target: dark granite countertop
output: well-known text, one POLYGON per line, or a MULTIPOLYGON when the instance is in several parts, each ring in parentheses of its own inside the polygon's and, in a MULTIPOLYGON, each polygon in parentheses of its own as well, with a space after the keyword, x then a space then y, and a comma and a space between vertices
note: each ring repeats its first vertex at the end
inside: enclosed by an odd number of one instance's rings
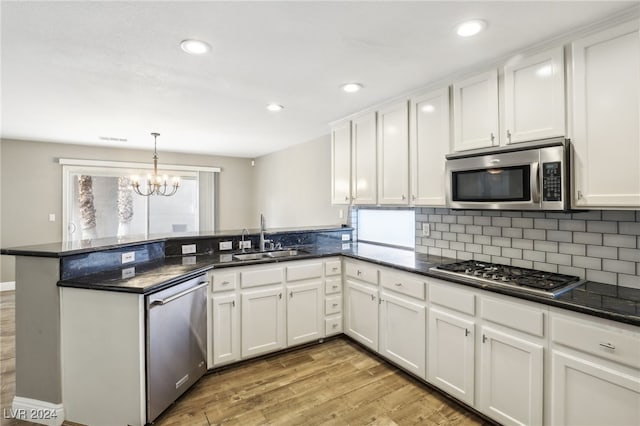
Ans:
POLYGON ((183 279, 186 274, 190 276, 211 269, 288 261, 341 255, 351 258, 375 263, 387 267, 449 281, 488 291, 600 317, 633 325, 640 326, 640 290, 593 282, 587 282, 576 288, 555 298, 526 293, 508 288, 475 283, 468 280, 445 277, 429 270, 434 266, 456 260, 416 253, 412 251, 356 242, 344 250, 341 245, 309 246, 301 247, 306 253, 288 258, 241 261, 233 260, 231 254, 220 253, 167 257, 163 260, 137 266, 134 277, 123 280, 123 270, 110 271, 58 282, 61 287, 76 287, 144 294, 154 292, 170 286, 183 279))

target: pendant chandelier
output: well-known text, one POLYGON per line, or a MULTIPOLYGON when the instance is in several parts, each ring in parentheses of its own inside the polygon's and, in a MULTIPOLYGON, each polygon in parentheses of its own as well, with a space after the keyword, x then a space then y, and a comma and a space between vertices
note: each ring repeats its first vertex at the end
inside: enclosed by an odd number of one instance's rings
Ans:
POLYGON ((158 172, 157 138, 160 134, 155 132, 150 134, 154 137, 153 175, 147 175, 146 189, 141 189, 140 182, 138 176, 132 176, 132 182, 131 186, 136 193, 142 196, 149 196, 153 195, 170 196, 174 195, 180 186, 180 181, 178 177, 172 178, 172 182, 169 186, 169 179, 166 175, 160 176, 158 172))

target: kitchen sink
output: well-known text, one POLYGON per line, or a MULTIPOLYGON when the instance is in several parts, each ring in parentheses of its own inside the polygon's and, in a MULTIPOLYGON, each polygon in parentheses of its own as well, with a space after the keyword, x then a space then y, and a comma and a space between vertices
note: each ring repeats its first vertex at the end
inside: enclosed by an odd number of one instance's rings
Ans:
POLYGON ((244 254, 237 254, 233 255, 233 258, 237 260, 256 260, 261 259, 265 257, 265 253, 246 253, 244 254))
POLYGON ((294 249, 288 249, 290 250, 274 251, 264 253, 269 257, 274 258, 276 258, 294 256, 296 256, 300 254, 307 253, 302 251, 294 249))
POLYGON ((263 252, 246 253, 238 254, 234 254, 233 257, 236 260, 244 261, 274 258, 280 258, 297 256, 302 254, 306 254, 307 252, 302 250, 294 249, 287 249, 285 250, 279 250, 263 252))

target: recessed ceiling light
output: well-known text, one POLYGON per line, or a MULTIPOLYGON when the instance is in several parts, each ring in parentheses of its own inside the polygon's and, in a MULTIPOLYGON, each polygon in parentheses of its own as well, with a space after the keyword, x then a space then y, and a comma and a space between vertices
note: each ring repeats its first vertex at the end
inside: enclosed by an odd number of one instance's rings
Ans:
POLYGON ((348 93, 353 93, 357 92, 363 88, 363 85, 359 83, 348 83, 341 86, 342 90, 348 93))
POLYGON ((192 39, 183 40, 180 44, 181 48, 187 53, 194 55, 201 55, 206 53, 210 50, 210 46, 206 43, 202 41, 192 39))
POLYGON ((270 111, 279 111, 283 109, 284 107, 281 105, 273 103, 269 104, 268 104, 266 108, 270 111))
POLYGON ((475 19, 464 22, 457 26, 456 31, 459 36, 463 37, 467 37, 472 36, 477 34, 486 28, 486 21, 475 19))

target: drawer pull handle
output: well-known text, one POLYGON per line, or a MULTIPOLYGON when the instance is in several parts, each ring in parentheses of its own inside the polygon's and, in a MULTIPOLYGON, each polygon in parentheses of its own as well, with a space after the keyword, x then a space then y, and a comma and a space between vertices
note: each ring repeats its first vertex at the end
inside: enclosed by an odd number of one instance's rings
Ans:
POLYGON ((395 283, 395 286, 399 287, 402 286, 402 283, 395 283))
POLYGON ((222 286, 227 285, 231 283, 228 281, 224 281, 220 284, 224 285, 222 286))
POLYGON ((487 340, 487 338, 485 334, 483 334, 482 337, 482 343, 485 343, 487 340))
POLYGON ((333 285, 332 287, 333 289, 337 289, 339 287, 337 285, 333 285))
POLYGON ((338 271, 338 267, 333 267, 332 270, 335 271, 333 272, 338 271))
POLYGON ((235 301, 232 301, 232 307, 236 308, 235 307, 236 305, 235 301))
POLYGON ((279 299, 282 299, 282 293, 279 293, 279 299))
POLYGON ((335 324, 332 325, 332 328, 335 328, 333 329, 337 328, 338 324, 333 323, 335 324))
POLYGON ((332 307, 336 307, 339 305, 337 303, 333 303, 332 306, 332 307))
POLYGON ((469 336, 470 332, 469 330, 465 328, 465 336, 469 336))
POLYGON ((359 277, 362 273, 360 270, 357 270, 357 274, 359 277))
POLYGON ((375 296, 373 295, 371 295, 371 300, 374 301, 375 300, 375 296))
POLYGON ((290 294, 290 298, 293 298, 293 293, 291 290, 290 294))
POLYGON ((599 345, 608 349, 615 350, 615 346, 613 344, 606 342, 608 343, 600 343, 599 345))

